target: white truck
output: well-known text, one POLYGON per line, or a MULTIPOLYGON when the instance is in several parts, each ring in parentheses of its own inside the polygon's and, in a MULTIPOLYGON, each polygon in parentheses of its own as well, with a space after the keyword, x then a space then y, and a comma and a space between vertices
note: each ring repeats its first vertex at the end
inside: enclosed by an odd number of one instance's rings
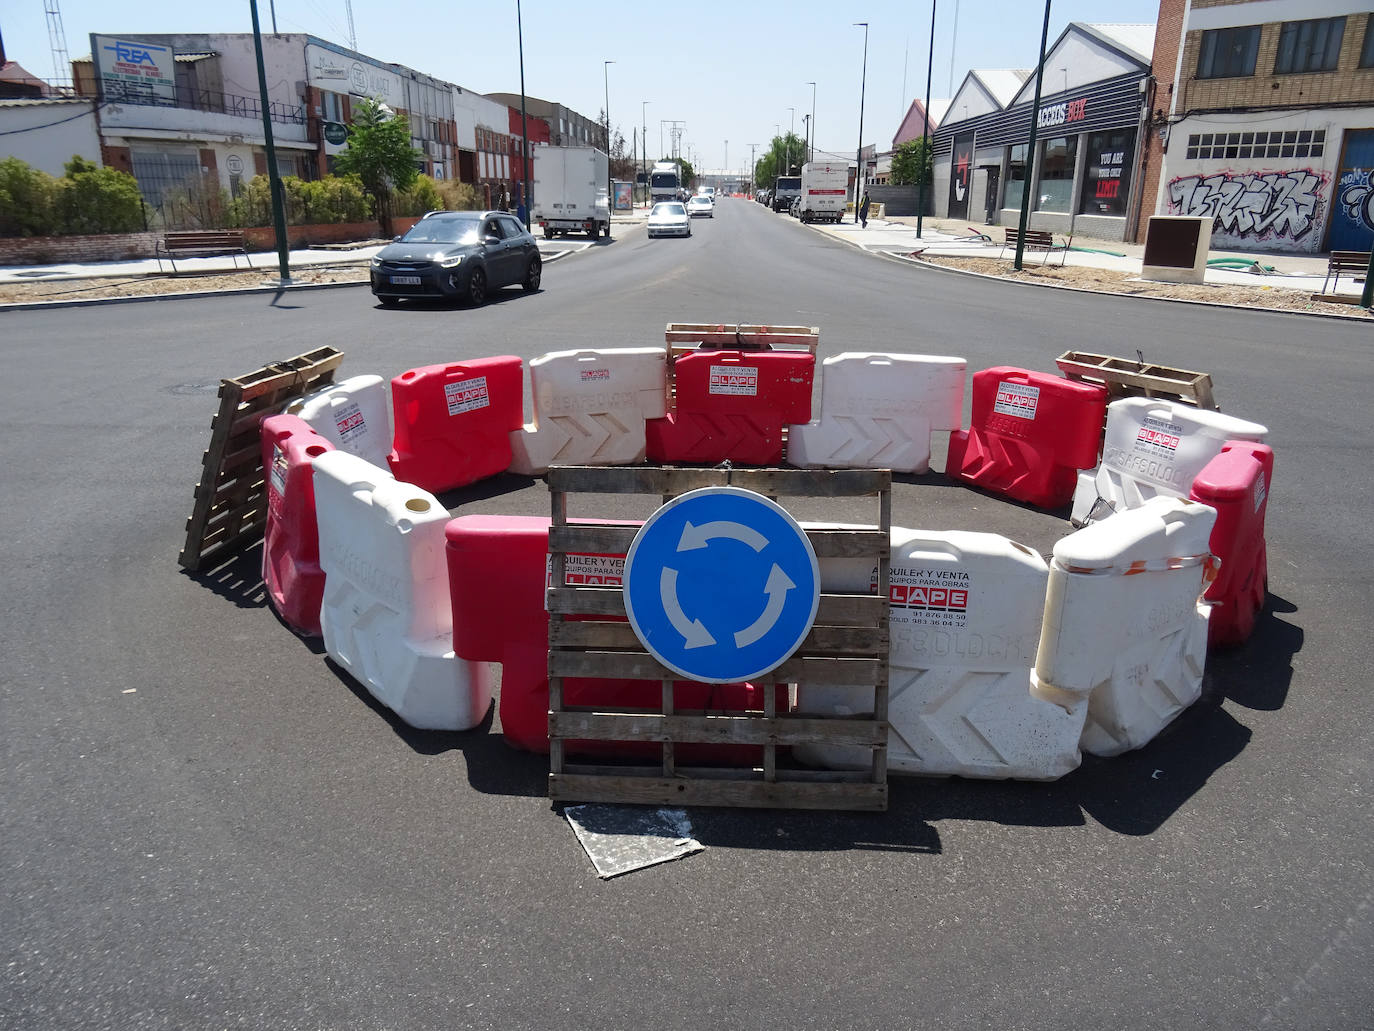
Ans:
POLYGON ((681 191, 684 184, 681 181, 681 169, 677 161, 662 161, 654 164, 648 177, 651 202, 682 200, 681 191))
POLYGON ((585 233, 593 239, 603 234, 609 236, 610 210, 607 192, 609 173, 609 159, 605 153, 588 146, 557 147, 539 143, 533 148, 531 224, 537 223, 546 239, 571 232, 585 233))
POLYGON ((848 188, 848 166, 844 163, 830 163, 810 162, 802 167, 800 214, 801 221, 809 223, 818 221, 840 223, 845 211, 848 188))

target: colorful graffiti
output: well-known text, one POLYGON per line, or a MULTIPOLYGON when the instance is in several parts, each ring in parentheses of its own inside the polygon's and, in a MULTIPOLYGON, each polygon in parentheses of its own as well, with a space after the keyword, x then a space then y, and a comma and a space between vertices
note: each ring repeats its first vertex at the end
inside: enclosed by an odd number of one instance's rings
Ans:
POLYGON ((1247 172, 1225 171, 1174 178, 1168 184, 1170 214, 1214 217, 1214 232, 1252 240, 1283 238, 1299 241, 1321 227, 1323 218, 1323 190, 1331 180, 1329 174, 1320 170, 1302 169, 1279 172, 1247 172))
POLYGON ((1364 169, 1351 169, 1344 172, 1339 183, 1339 204, 1347 220, 1374 232, 1374 187, 1371 183, 1371 171, 1364 169))

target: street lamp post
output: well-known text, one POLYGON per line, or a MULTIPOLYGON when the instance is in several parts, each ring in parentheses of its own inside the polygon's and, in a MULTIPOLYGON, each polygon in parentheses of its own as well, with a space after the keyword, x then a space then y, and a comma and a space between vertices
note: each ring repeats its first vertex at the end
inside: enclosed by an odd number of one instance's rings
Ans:
POLYGON ((794 136, 795 122, 795 107, 788 107, 791 114, 791 119, 787 144, 787 155, 786 174, 791 175, 792 173, 790 146, 791 141, 794 136))
POLYGON ((611 239, 611 219, 614 206, 614 199, 612 190, 611 151, 609 104, 608 70, 610 65, 617 62, 613 60, 605 60, 603 64, 603 74, 605 95, 606 134, 605 138, 608 162, 607 183, 608 218, 606 226, 606 233, 607 239, 611 239))
POLYGON ((1036 81, 1031 111, 1027 158, 1026 178, 1024 182, 1021 208, 1018 225, 1018 240, 1014 258, 1014 269, 1018 271, 1023 269, 1024 240, 1028 225, 1032 178, 1031 174, 1034 170, 1037 142, 1038 118, 1043 84, 1051 0, 1046 0, 1038 65, 1035 73, 1036 81))
POLYGON ((289 268, 288 241, 283 202, 283 188, 276 160, 273 132, 269 112, 270 107, 256 0, 250 0, 250 6, 260 98, 263 121, 265 146, 269 177, 269 190, 272 201, 274 228, 279 262, 280 286, 292 285, 289 268))
POLYGON ((524 222, 527 232, 530 226, 530 213, 532 205, 530 195, 530 163, 531 159, 529 143, 523 59, 523 33, 520 0, 517 0, 517 16, 520 74, 522 135, 523 135, 523 161, 522 168, 523 178, 522 201, 524 212, 524 222))
POLYGON ((865 30, 863 69, 861 83, 861 98, 859 122, 859 132, 858 149, 856 153, 856 176, 854 202, 854 222, 858 223, 860 219, 859 209, 863 175, 862 150, 862 138, 864 107, 866 88, 866 63, 868 36, 868 22, 853 23, 854 27, 862 26, 865 30))
POLYGON ((925 202, 926 166, 929 165, 933 179, 933 161, 929 161, 929 124, 931 97, 931 84, 933 65, 933 56, 937 0, 932 0, 932 10, 926 98, 923 125, 922 167, 918 179, 918 209, 917 238, 921 237, 925 202))
POLYGON ((816 100, 816 82, 809 82, 813 90, 813 102, 810 122, 808 124, 808 135, 807 158, 808 163, 814 161, 814 144, 815 134, 814 127, 816 100))
POLYGON ((641 169, 644 179, 644 198, 647 208, 649 199, 649 189, 647 169, 647 130, 646 109, 649 102, 645 99, 642 103, 642 115, 641 138, 642 142, 641 169))

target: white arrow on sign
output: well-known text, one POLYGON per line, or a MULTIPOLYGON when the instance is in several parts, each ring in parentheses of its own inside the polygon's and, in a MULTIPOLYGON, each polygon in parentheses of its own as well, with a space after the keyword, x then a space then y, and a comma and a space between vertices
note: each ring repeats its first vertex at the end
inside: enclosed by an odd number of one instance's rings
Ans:
POLYGON ((707 547, 709 539, 718 538, 733 539, 748 546, 757 553, 762 551, 768 544, 768 539, 762 534, 750 527, 733 521, 713 521, 697 527, 689 521, 685 521, 677 551, 695 550, 707 547))
POLYGON ((674 628, 683 636, 686 650, 713 645, 717 643, 709 631, 699 619, 689 619, 683 610, 677 596, 678 570, 666 567, 661 571, 660 584, 660 598, 665 612, 674 628))
POLYGON ((786 592, 797 586, 778 565, 774 563, 764 589, 768 597, 768 601, 762 613, 752 625, 740 631, 736 632, 734 636, 736 647, 743 648, 759 640, 775 626, 784 608, 786 600, 786 592))

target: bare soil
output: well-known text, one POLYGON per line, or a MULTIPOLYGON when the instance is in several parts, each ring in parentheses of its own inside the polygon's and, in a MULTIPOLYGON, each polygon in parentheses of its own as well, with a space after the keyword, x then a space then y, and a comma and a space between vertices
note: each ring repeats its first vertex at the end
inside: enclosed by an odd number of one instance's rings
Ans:
MULTIPOLYGON (((208 291, 278 288, 280 277, 275 267, 270 270, 260 270, 218 273, 71 279, 56 278, 19 283, 0 283, 0 304, 68 301, 162 295, 208 291)), ((292 270, 292 282, 298 284, 367 283, 368 266, 365 261, 292 270)))
POLYGON ((1254 286, 1202 284, 1170 284, 1143 281, 1129 273, 1092 267, 1028 264, 1018 273, 1009 260, 939 256, 918 258, 926 263, 1023 282, 1127 295, 1196 301, 1316 314, 1331 314, 1369 318, 1371 314, 1357 305, 1314 300, 1310 293, 1276 287, 1260 283, 1254 286))

